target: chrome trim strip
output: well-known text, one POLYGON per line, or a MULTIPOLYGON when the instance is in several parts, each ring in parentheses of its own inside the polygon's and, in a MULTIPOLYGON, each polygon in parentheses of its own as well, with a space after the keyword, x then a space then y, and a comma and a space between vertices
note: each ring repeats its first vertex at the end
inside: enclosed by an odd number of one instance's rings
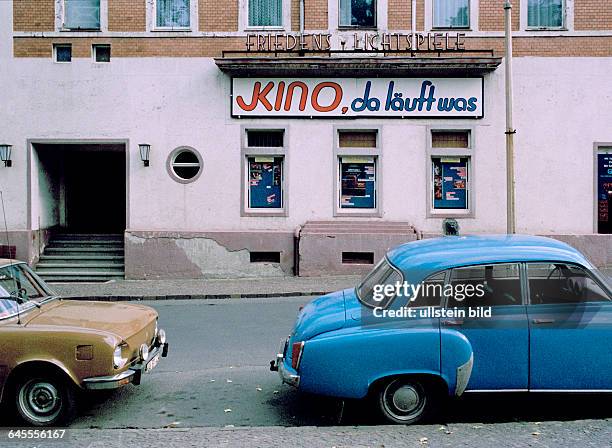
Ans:
POLYGON ((462 365, 457 368, 456 379, 455 396, 459 397, 465 390, 468 384, 472 371, 474 358, 472 353, 468 361, 462 365))
POLYGON ((131 369, 127 369, 127 370, 123 372, 116 375, 110 376, 93 377, 84 379, 83 382, 85 388, 91 390, 115 389, 132 382, 136 371, 131 369), (124 384, 122 382, 128 379, 128 382, 124 384))
POLYGON ((531 389, 530 392, 545 393, 612 393, 612 389, 531 389))
POLYGON ((491 393, 500 392, 504 393, 511 392, 509 393, 518 392, 529 392, 529 389, 471 389, 469 390, 465 390, 465 393, 491 393))

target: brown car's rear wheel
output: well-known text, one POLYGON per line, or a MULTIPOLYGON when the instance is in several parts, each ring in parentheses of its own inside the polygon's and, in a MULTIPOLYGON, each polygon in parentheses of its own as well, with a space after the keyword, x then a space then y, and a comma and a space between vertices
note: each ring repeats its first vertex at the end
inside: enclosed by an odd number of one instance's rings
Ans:
POLYGON ((15 404, 18 415, 26 424, 36 426, 56 426, 69 423, 75 415, 76 405, 74 387, 58 376, 46 376, 30 375, 18 381, 15 388, 15 404))

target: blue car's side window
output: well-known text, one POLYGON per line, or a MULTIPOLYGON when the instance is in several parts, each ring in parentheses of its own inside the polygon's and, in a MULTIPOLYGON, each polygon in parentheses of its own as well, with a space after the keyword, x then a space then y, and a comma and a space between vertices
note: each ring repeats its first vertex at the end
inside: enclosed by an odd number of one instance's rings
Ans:
POLYGON ((520 273, 520 265, 516 263, 496 264, 472 266, 452 269, 450 283, 454 292, 453 297, 449 298, 449 307, 468 307, 491 306, 522 305, 522 295, 520 273), (477 291, 473 294, 460 293, 468 290, 477 291))
POLYGON ((607 293, 584 268, 562 263, 528 263, 527 269, 529 288, 530 303, 534 305, 545 304, 566 304, 588 302, 607 302, 612 300, 607 293))

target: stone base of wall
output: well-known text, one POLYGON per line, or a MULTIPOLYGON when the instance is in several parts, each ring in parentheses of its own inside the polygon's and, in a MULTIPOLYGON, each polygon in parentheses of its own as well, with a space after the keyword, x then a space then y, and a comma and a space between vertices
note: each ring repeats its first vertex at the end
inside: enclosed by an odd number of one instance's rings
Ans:
POLYGON ((293 274, 293 232, 273 231, 236 231, 187 232, 125 230, 125 279, 175 279, 180 278, 189 279, 282 276, 293 274), (251 262, 251 252, 280 252, 280 263, 251 262))
POLYGON ((417 234, 414 228, 407 223, 399 222, 350 221, 315 221, 306 223, 300 233, 299 256, 299 276, 314 276, 348 274, 363 274, 372 269, 373 265, 381 259, 390 248, 417 239, 417 234), (372 254, 372 264, 343 262, 343 253, 364 254, 372 254))
POLYGON ((6 232, 1 232, 0 239, 0 246, 10 246, 15 248, 15 259, 26 262, 32 265, 38 262, 39 257, 50 238, 53 229, 41 229, 39 230, 20 230, 8 232, 8 242, 6 232))

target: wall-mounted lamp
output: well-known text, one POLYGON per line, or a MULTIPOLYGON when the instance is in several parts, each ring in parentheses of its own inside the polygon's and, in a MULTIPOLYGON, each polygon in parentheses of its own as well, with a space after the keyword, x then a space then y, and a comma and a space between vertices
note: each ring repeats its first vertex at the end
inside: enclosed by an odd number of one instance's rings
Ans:
POLYGON ((145 167, 148 167, 150 164, 150 160, 149 158, 151 145, 147 144, 139 144, 140 153, 141 159, 142 160, 145 167))
POLYGON ((4 163, 5 167, 10 167, 12 166, 11 153, 12 149, 12 145, 6 144, 0 144, 0 158, 4 163))

